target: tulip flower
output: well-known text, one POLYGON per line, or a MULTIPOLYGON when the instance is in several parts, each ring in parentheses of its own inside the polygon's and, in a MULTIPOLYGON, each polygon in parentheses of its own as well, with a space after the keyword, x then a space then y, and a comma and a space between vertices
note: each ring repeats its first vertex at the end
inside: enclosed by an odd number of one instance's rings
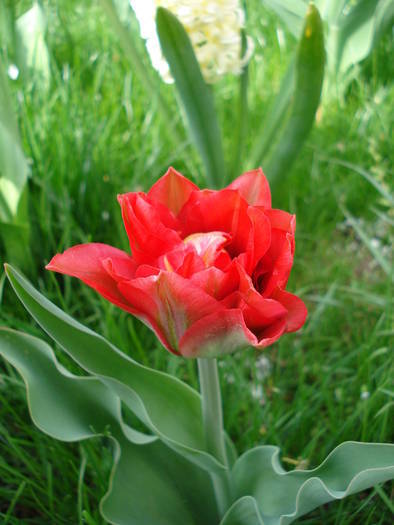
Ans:
POLYGON ((125 227, 130 243, 131 255, 114 247, 98 243, 77 245, 54 257, 46 268, 50 270, 77 277, 93 288, 108 300, 137 317, 152 329, 166 348, 172 353, 186 357, 213 357, 248 347, 263 348, 275 342, 285 333, 298 330, 304 323, 307 311, 301 299, 285 290, 293 262, 294 248, 295 216, 281 210, 272 209, 269 185, 261 169, 244 173, 224 189, 217 191, 199 188, 171 167, 167 173, 154 184, 148 193, 132 192, 118 196, 125 227))

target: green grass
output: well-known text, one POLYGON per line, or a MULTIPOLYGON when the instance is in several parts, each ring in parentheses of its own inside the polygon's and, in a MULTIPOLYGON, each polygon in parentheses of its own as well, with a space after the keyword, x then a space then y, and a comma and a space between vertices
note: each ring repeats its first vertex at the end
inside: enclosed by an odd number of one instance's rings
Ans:
MULTIPOLYGON (((323 113, 294 166, 273 189, 273 205, 297 213, 297 245, 295 263, 288 289, 300 295, 308 305, 309 319, 301 332, 286 337, 262 353, 249 351, 222 359, 220 365, 226 427, 240 452, 261 443, 280 445, 285 466, 315 466, 335 446, 345 440, 392 441, 393 365, 390 343, 392 332, 392 286, 389 274, 393 216, 384 193, 393 174, 390 112, 394 103, 394 89, 390 81, 393 72, 389 63, 390 41, 386 36, 363 66, 357 78, 348 88, 343 99, 324 106, 323 113)), ((157 85, 171 108, 183 138, 175 141, 161 117, 155 101, 148 98, 142 85, 129 69, 127 57, 94 1, 75 9, 79 2, 46 2, 50 23, 47 38, 51 55, 51 87, 48 94, 41 93, 30 81, 20 79, 13 85, 17 111, 26 155, 31 159, 32 175, 28 185, 34 266, 24 269, 34 283, 53 301, 139 361, 175 374, 197 388, 195 362, 180 360, 164 351, 149 330, 125 313, 108 304, 80 282, 45 272, 43 268, 53 254, 79 242, 98 241, 128 248, 115 194, 150 186, 171 164, 200 184, 205 184, 201 165, 181 126, 172 86, 157 85)), ((29 418, 23 385, 17 373, 2 361, 0 365, 0 521, 5 524, 103 524, 96 507, 106 488, 112 453, 105 441, 62 445, 37 431, 29 418)), ((286 34, 286 49, 279 47, 276 31, 276 19, 251 0, 248 13, 258 10, 259 16, 250 16, 250 31, 257 45, 250 71, 248 146, 281 79, 295 42, 286 34)), ((389 525, 392 518, 388 501, 389 483, 315 511, 297 523, 337 525, 389 525)), ((6 282, 1 297, 0 323, 46 338, 19 304, 6 282)), ((237 93, 237 79, 224 79, 216 89, 227 157, 231 159, 232 105, 237 93)), ((58 352, 62 362, 75 371, 75 366, 58 352)), ((247 165, 247 147, 242 160, 247 165)))

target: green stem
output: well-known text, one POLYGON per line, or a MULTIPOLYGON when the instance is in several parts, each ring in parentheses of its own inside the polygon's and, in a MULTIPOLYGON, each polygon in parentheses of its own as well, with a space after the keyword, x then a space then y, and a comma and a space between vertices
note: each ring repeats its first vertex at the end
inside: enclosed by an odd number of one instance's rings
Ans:
POLYGON ((203 421, 207 450, 221 463, 226 466, 226 470, 211 473, 211 477, 220 514, 222 517, 231 504, 231 491, 229 469, 225 443, 225 435, 223 427, 223 419, 220 386, 216 359, 204 358, 198 358, 198 365, 200 388, 202 399, 202 409, 203 421))

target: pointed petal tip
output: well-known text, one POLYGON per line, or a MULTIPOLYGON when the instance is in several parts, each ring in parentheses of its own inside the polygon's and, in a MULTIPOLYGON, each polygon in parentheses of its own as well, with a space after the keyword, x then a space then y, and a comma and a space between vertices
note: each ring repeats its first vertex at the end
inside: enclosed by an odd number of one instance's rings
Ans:
POLYGON ((177 216, 179 212, 188 199, 191 193, 199 188, 196 185, 171 166, 163 176, 158 179, 156 183, 152 186, 147 195, 153 201, 158 202, 166 207, 177 216))
POLYGON ((234 180, 227 188, 238 190, 242 196, 248 203, 249 205, 256 206, 263 206, 266 208, 271 208, 271 194, 268 181, 261 167, 247 171, 234 180))
POLYGON ((49 263, 45 265, 45 269, 48 270, 52 271, 56 271, 57 266, 56 263, 56 259, 58 259, 60 255, 60 256, 64 254, 56 254, 57 255, 53 256, 49 263))

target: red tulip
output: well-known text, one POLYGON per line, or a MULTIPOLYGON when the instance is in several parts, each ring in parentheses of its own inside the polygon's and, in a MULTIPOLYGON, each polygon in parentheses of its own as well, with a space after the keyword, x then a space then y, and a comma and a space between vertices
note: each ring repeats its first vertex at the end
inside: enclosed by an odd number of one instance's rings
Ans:
POLYGON ((187 357, 212 357, 250 346, 262 348, 273 343, 284 333, 298 330, 304 323, 307 312, 305 305, 297 296, 285 291, 293 261, 294 249, 295 216, 280 210, 272 209, 269 185, 261 169, 246 172, 221 191, 201 190, 171 167, 166 174, 154 184, 148 193, 136 192, 119 195, 119 201, 132 255, 105 244, 94 243, 75 246, 54 257, 48 265, 47 269, 77 277, 96 290, 108 300, 137 317, 150 327, 169 351, 187 357))

